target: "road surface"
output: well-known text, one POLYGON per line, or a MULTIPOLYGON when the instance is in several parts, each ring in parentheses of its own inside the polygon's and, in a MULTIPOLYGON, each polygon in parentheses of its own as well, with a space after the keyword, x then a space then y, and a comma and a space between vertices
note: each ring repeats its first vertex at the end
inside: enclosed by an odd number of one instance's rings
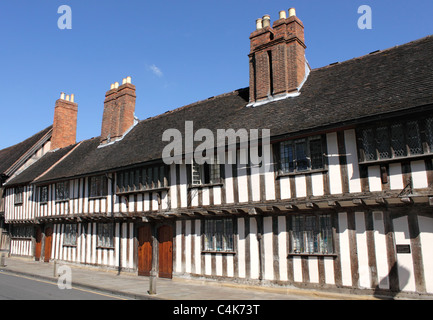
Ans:
POLYGON ((7 274, 7 273, 0 272, 0 300, 118 300, 120 299, 125 300, 124 298, 88 290, 78 288, 66 289, 59 289, 57 283, 34 279, 23 276, 7 274))

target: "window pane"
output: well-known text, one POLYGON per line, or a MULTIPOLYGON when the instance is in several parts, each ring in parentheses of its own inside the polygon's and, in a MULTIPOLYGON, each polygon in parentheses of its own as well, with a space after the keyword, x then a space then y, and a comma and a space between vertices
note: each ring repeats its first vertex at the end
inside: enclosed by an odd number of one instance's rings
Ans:
POLYGON ((426 133, 427 143, 429 148, 429 152, 432 153, 433 153, 433 118, 427 118, 426 121, 426 133))
POLYGON ((16 187, 14 191, 15 195, 15 199, 14 203, 16 204, 20 204, 23 203, 23 194, 24 188, 22 187, 16 187))
POLYGON ((409 149, 409 151, 411 155, 418 154, 422 154, 423 152, 420 136, 418 125, 417 121, 412 121, 407 123, 407 142, 409 149))
POLYGON ((292 245, 291 252, 295 253, 320 254, 326 254, 333 253, 332 227, 330 215, 299 215, 292 217, 292 245))
POLYGON ((215 250, 213 244, 213 236, 215 232, 214 229, 214 221, 212 220, 205 220, 205 235, 204 233, 205 239, 205 250, 215 250))
POLYGON ((302 231, 303 229, 303 216, 293 216, 292 219, 292 225, 293 229, 292 236, 292 251, 295 253, 303 253, 304 251, 304 244, 302 231))
POLYGON ((293 147, 291 143, 289 142, 282 142, 280 145, 280 149, 281 169, 283 173, 286 173, 293 172, 294 170, 294 166, 293 147))
POLYGON ((217 251, 234 251, 233 228, 233 223, 232 219, 220 219, 218 220, 205 220, 204 241, 204 250, 217 251))
POLYGON ((321 215, 320 218, 320 223, 319 244, 319 252, 324 254, 333 253, 332 235, 332 231, 331 216, 329 215, 321 215))
POLYGON ((317 252, 317 246, 315 230, 316 228, 316 217, 314 216, 306 216, 305 219, 304 238, 305 248, 305 252, 308 253, 312 253, 317 252))
POLYGON ((76 245, 77 237, 77 225, 68 224, 66 225, 65 226, 64 240, 63 244, 66 245, 76 245))
POLYGON ((223 242, 224 240, 223 246, 225 251, 232 251, 234 250, 233 239, 233 223, 232 219, 225 219, 224 222, 224 237, 223 242))
POLYGON ((193 166, 192 167, 192 184, 194 185, 198 185, 202 184, 202 166, 194 162, 193 166))
POLYGON ((407 155, 407 151, 406 146, 404 140, 404 136, 403 125, 401 124, 393 124, 391 127, 391 145, 394 153, 394 157, 403 157, 407 155))
POLYGON ((365 160, 365 161, 369 161, 376 160, 376 152, 374 138, 373 129, 369 128, 371 129, 366 129, 362 131, 362 137, 365 160))
POLYGON ((296 169, 299 171, 303 171, 308 170, 309 166, 309 162, 307 156, 307 152, 306 141, 299 141, 295 143, 296 155, 296 169))
POLYGON ((389 136, 388 127, 380 127, 376 129, 376 143, 379 155, 379 159, 387 159, 391 158, 390 145, 390 140, 389 136))
POLYGON ((318 169, 322 169, 323 167, 323 158, 322 143, 321 139, 310 140, 310 149, 311 167, 313 170, 318 169))
POLYGON ((223 249, 223 232, 224 230, 223 225, 223 221, 221 220, 216 220, 215 223, 215 234, 216 250, 218 251, 222 251, 223 249))
POLYGON ((47 202, 48 200, 48 187, 46 186, 44 186, 40 188, 40 202, 47 202))
POLYGON ((59 200, 65 200, 69 199, 69 183, 65 182, 61 182, 56 184, 56 199, 59 200))
POLYGON ((98 224, 98 244, 96 244, 100 247, 112 247, 114 246, 113 237, 113 224, 111 223, 108 223, 104 224, 98 224))

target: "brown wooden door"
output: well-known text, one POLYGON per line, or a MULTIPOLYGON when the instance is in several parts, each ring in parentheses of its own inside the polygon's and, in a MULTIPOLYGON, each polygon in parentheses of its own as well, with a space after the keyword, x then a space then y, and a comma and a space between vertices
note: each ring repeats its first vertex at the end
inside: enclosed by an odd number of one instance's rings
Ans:
POLYGON ((150 276, 150 272, 152 267, 152 236, 151 229, 150 225, 146 225, 139 228, 138 231, 138 276, 150 276))
POLYGON ((45 243, 44 258, 44 262, 49 262, 51 256, 52 240, 52 232, 53 234, 52 228, 48 227, 45 230, 45 243))
POLYGON ((164 278, 172 278, 173 260, 172 253, 173 241, 172 226, 161 226, 158 230, 159 250, 159 277, 164 278))
POLYGON ((42 247, 42 231, 40 227, 37 227, 36 230, 36 237, 35 254, 35 260, 38 261, 40 260, 42 247))

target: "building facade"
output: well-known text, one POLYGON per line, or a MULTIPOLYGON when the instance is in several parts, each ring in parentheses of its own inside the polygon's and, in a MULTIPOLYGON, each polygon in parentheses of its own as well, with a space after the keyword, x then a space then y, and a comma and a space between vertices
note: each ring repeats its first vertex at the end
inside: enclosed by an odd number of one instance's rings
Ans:
MULTIPOLYGON (((12 239, 10 253, 48 262, 54 260, 133 272, 146 277, 155 271, 161 278, 186 277, 217 279, 247 283, 386 294, 400 292, 433 295, 433 277, 429 271, 433 264, 433 173, 433 89, 431 53, 433 48, 433 37, 428 37, 400 46, 322 68, 311 70, 305 58, 304 26, 292 8, 287 17, 284 11, 271 26, 269 15, 256 21, 256 30, 251 34, 250 71, 250 87, 207 99, 140 122, 134 117, 136 90, 129 77, 112 85, 105 97, 101 136, 77 143, 69 137, 21 173, 5 182, 5 222, 10 225, 12 239), (223 147, 201 164, 188 153, 188 123, 194 124, 193 135, 206 128, 216 138, 223 129, 223 147), (185 146, 177 160, 167 163, 161 154, 170 141, 162 137, 168 128, 180 132, 185 146), (270 138, 252 139, 255 129, 270 131, 270 138), (253 161, 253 155, 257 155, 259 162, 253 161)), ((62 132, 76 130, 76 118, 68 116, 73 121, 61 124, 62 132)), ((74 114, 76 106, 61 98, 57 103, 74 114)), ((195 139, 190 147, 200 151, 202 139, 195 139)))

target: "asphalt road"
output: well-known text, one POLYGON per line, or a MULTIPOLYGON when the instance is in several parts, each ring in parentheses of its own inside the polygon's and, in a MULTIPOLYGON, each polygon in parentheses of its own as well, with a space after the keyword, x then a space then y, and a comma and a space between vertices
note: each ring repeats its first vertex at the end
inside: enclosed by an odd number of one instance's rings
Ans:
POLYGON ((115 296, 77 288, 67 289, 59 289, 56 283, 33 279, 22 276, 12 275, 6 273, 0 272, 0 300, 125 300, 124 298, 115 296))

